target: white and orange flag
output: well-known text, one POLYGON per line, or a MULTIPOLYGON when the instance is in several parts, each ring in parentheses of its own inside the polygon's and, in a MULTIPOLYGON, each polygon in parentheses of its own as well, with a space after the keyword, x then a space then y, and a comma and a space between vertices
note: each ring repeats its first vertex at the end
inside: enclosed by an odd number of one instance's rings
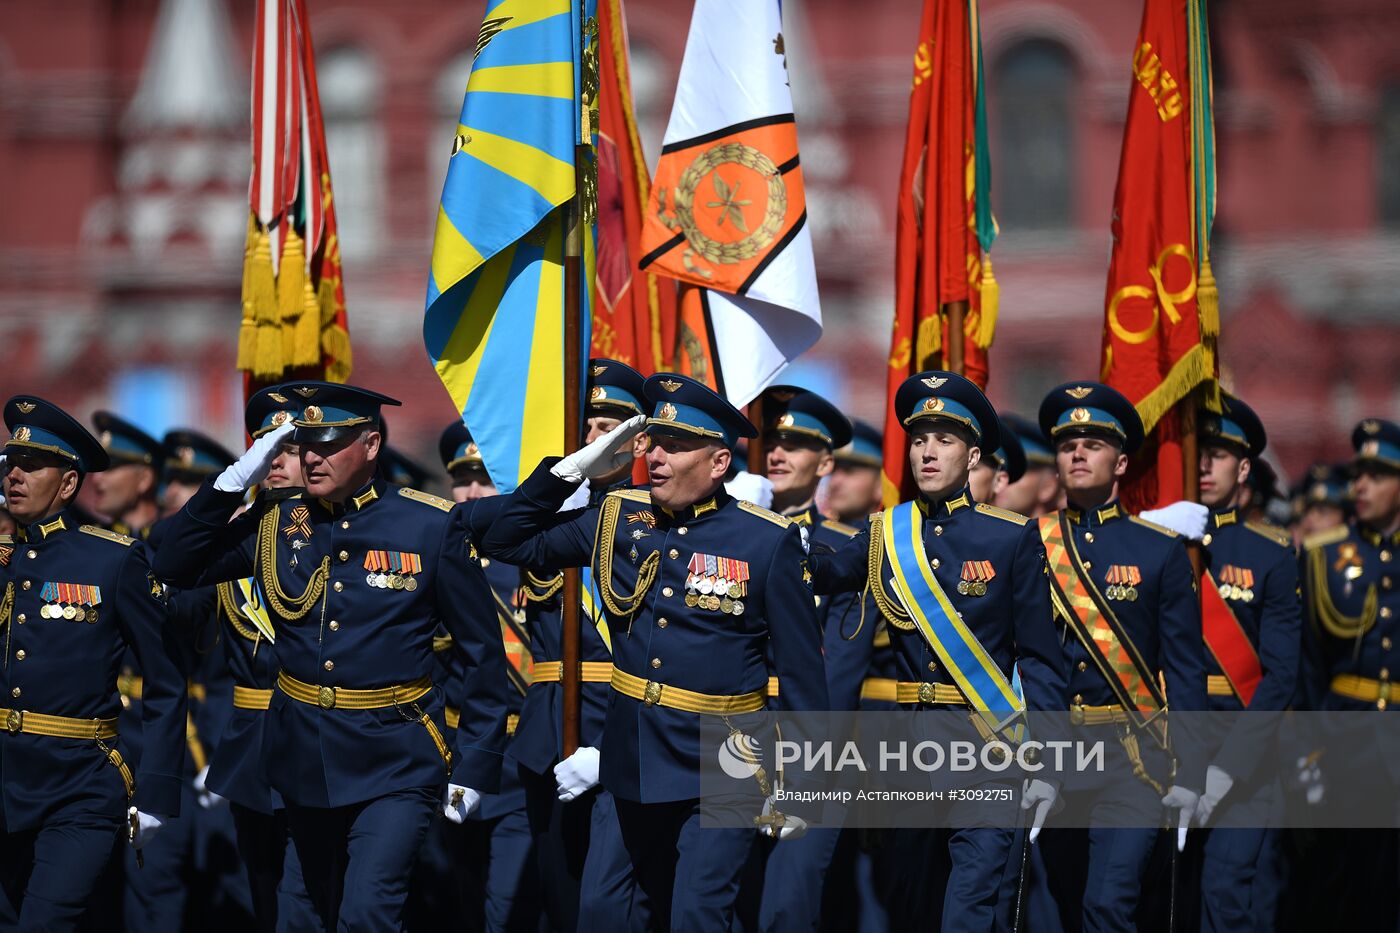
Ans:
POLYGON ((677 368, 703 379, 737 405, 747 404, 822 335, 821 317, 778 0, 696 0, 676 95, 649 201, 643 234, 641 267, 699 287, 686 296, 677 368))

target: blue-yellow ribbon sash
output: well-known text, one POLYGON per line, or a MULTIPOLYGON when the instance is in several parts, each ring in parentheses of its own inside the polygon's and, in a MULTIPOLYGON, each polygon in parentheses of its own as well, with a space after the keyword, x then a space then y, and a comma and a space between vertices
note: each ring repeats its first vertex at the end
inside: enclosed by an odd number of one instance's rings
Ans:
POLYGON ((919 632, 941 661, 972 709, 989 713, 997 720, 997 727, 1024 710, 1024 703, 988 652, 962 620, 935 576, 924 550, 922 528, 923 516, 914 502, 906 502, 886 510, 883 522, 883 541, 885 556, 893 572, 895 587, 919 632))

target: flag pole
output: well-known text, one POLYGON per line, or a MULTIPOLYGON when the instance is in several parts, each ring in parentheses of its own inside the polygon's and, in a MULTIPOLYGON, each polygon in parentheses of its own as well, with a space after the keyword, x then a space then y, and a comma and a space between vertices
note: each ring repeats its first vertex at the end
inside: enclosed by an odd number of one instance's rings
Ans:
MULTIPOLYGON (((582 337, 581 302, 583 286, 582 261, 584 225, 589 222, 585 200, 587 189, 587 163, 592 137, 588 75, 580 74, 580 132, 575 147, 575 193, 564 206, 565 235, 564 250, 564 451, 566 455, 579 450, 581 439, 581 369, 582 337)), ((567 757, 578 749, 580 740, 581 680, 581 581, 579 567, 567 567, 563 572, 561 623, 562 756, 567 757)), ((586 51, 589 38, 581 4, 576 25, 579 47, 579 67, 585 70, 591 65, 586 51)), ((596 96, 596 77, 591 86, 596 96)))
POLYGON ((750 420, 758 432, 758 436, 749 440, 747 451, 747 471, 757 476, 766 476, 766 461, 762 441, 763 424, 764 420, 763 409, 763 393, 759 393, 748 406, 748 412, 750 420))
POLYGON ((964 325, 968 304, 968 300, 958 300, 947 303, 944 307, 948 322, 948 331, 946 359, 947 370, 963 376, 965 368, 965 340, 964 325))

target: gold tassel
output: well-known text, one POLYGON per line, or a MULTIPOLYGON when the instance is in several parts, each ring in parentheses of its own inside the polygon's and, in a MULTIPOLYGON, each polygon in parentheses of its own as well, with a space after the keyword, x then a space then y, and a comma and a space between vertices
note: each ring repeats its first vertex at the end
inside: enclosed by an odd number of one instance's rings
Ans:
POLYGON ((303 241, 297 233, 289 227, 283 247, 277 279, 277 298, 281 321, 282 361, 284 368, 295 367, 296 351, 296 326, 304 312, 306 274, 303 241))
POLYGON ((914 359, 916 370, 929 369, 932 357, 942 349, 942 333, 945 317, 939 312, 927 316, 918 323, 915 342, 914 359))
POLYGON ((290 361, 292 368, 319 367, 321 363, 320 346, 321 322, 321 311, 313 285, 308 276, 304 281, 302 310, 295 324, 293 351, 290 361))
POLYGON ((1202 337, 1213 338, 1218 336, 1220 332, 1219 299, 1217 286, 1208 256, 1202 260, 1198 281, 1197 297, 1202 337))
POLYGON ((239 333, 236 363, 236 368, 246 371, 253 369, 257 346, 257 329, 251 294, 255 275, 253 266, 258 230, 255 220, 250 212, 248 227, 245 239, 245 253, 242 274, 241 299, 241 319, 239 333))
POLYGON ((320 346, 323 357, 328 358, 325 379, 332 382, 343 383, 349 379, 351 368, 351 347, 348 332, 336 322, 336 301, 334 284, 323 278, 319 285, 318 294, 320 306, 320 346))
POLYGON ((249 370, 256 379, 274 379, 282 374, 281 339, 275 276, 272 265, 271 240, 269 233, 254 221, 250 226, 250 237, 256 237, 248 267, 245 271, 246 288, 244 293, 245 317, 251 317, 254 323, 256 339, 249 370))
POLYGON ((993 342, 999 308, 999 286, 993 274, 992 261, 989 254, 983 258, 982 269, 982 279, 980 285, 980 317, 978 330, 974 338, 974 343, 981 348, 989 348, 993 342))

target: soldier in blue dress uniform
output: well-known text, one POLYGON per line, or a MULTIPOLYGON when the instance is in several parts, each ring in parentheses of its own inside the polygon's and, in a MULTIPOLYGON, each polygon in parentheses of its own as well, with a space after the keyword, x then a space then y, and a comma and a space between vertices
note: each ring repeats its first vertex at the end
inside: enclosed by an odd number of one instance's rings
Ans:
MULTIPOLYGON (((1298 689, 1301 625, 1296 557, 1287 531, 1247 520, 1242 510, 1250 476, 1267 445, 1267 435, 1257 415, 1244 401, 1226 396, 1222 413, 1200 413, 1200 499, 1211 510, 1203 539, 1211 581, 1219 595, 1204 592, 1209 708, 1215 711, 1281 711, 1289 707, 1298 689)), ((1275 744, 1250 733, 1247 721, 1240 721, 1230 734, 1217 737, 1215 757, 1207 772, 1198 818, 1203 825, 1210 821, 1253 820, 1254 827, 1212 829, 1205 842, 1201 885, 1203 930, 1273 929, 1276 919, 1269 913, 1277 895, 1257 871, 1279 840, 1277 832, 1262 827, 1281 790, 1268 762, 1275 759, 1275 744)))
MULTIPOLYGON (((1390 711, 1397 707, 1395 644, 1400 644, 1400 572, 1400 424, 1379 418, 1367 418, 1358 424, 1351 435, 1355 451, 1352 499, 1356 523, 1332 528, 1304 539, 1301 563, 1304 612, 1304 686, 1308 708, 1332 711, 1390 711)), ((1318 858, 1303 877, 1313 878, 1327 896, 1321 899, 1314 918, 1343 927, 1395 926, 1394 900, 1377 893, 1395 889, 1394 830, 1339 830, 1323 834, 1318 858)), ((1315 753, 1325 794, 1321 806, 1343 806, 1376 797, 1378 787, 1388 787, 1392 800, 1400 778, 1392 756, 1372 739, 1352 743, 1352 753, 1343 758, 1328 751, 1326 735, 1315 753), (1369 744, 1371 754, 1355 752, 1369 744)), ((1359 730, 1354 719, 1345 727, 1359 730)))
MULTIPOLYGON (((765 707, 769 647, 788 710, 825 709, 828 703, 814 603, 805 579, 802 537, 793 521, 728 495, 722 485, 736 440, 756 433, 744 415, 704 385, 684 376, 663 373, 647 378, 643 388, 651 417, 636 416, 575 454, 556 462, 546 461, 514 492, 486 537, 486 550, 526 566, 590 566, 604 609, 613 649, 612 692, 603 726, 599 778, 615 799, 618 819, 646 916, 633 919, 661 929, 723 929, 730 923, 741 873, 753 839, 753 829, 700 827, 700 756, 700 717, 754 712, 765 707), (632 461, 632 443, 645 424, 650 490, 615 489, 598 504, 559 513, 559 506, 587 479, 609 475, 632 461)), ((774 820, 762 828, 787 838, 802 827, 774 820)))
POLYGON ((73 521, 71 505, 85 476, 107 468, 109 460, 99 441, 68 415, 42 399, 20 395, 7 402, 3 415, 11 436, 5 447, 4 492, 19 527, 15 537, 0 540, 0 565, 5 585, 0 607, 5 657, 0 673, 0 717, 0 926, 25 930, 77 929, 115 844, 124 836, 143 847, 163 824, 180 814, 186 709, 185 671, 166 620, 165 595, 150 573, 146 548, 133 538, 73 521), (134 772, 117 747, 118 664, 129 646, 147 673, 142 713, 145 753, 134 772))
MULTIPOLYGON (((590 571, 584 570, 585 590, 580 642, 582 666, 579 751, 562 761, 563 712, 562 669, 561 572, 556 568, 527 568, 522 591, 534 673, 507 766, 514 765, 527 792, 527 804, 547 917, 558 931, 610 928, 629 910, 634 886, 612 795, 597 781, 604 716, 611 693, 612 633, 590 571)), ((628 365, 609 358, 590 359, 585 413, 586 443, 591 443, 645 409, 643 377, 628 365)), ((630 457, 610 471, 589 480, 588 503, 597 507, 611 491, 631 488, 634 459, 630 457)), ((645 452, 644 439, 639 437, 631 450, 636 457, 645 452)))
POLYGON ((156 573, 175 586, 191 586, 257 577, 276 633, 279 671, 264 726, 263 759, 271 785, 282 795, 310 898, 324 926, 391 930, 401 923, 411 869, 439 803, 468 812, 498 786, 508 704, 504 654, 489 587, 471 551, 469 536, 448 500, 386 483, 379 472, 381 406, 396 401, 368 390, 317 381, 284 385, 300 410, 294 420, 259 438, 242 458, 197 492, 175 520, 157 556, 156 573), (246 490, 257 482, 292 425, 302 464, 306 494, 229 523, 246 490), (433 683, 433 635, 439 621, 446 625, 461 660, 464 684, 452 703, 462 714, 453 747, 445 740, 444 691, 433 683))
MULTIPOLYGON (((1173 812, 1181 835, 1195 812, 1207 768, 1198 743, 1184 743, 1174 773, 1160 731, 1146 719, 1169 704, 1173 711, 1205 710, 1207 678, 1199 596, 1183 539, 1173 531, 1128 514, 1118 500, 1118 485, 1143 437, 1142 423, 1133 405, 1113 388, 1090 382, 1071 382, 1050 390, 1039 410, 1040 426, 1052 443, 1069 506, 1038 521, 1045 544, 1069 681, 1071 722, 1089 727, 1091 737, 1102 734, 1110 757, 1120 765, 1106 784, 1089 774, 1067 792, 1087 794, 1093 822, 1116 812, 1153 813, 1159 804, 1173 812), (1105 654, 1091 634, 1101 624, 1112 632, 1110 654, 1105 654), (1142 778, 1128 783, 1118 777, 1129 767, 1142 778)), ((1156 829, 1094 826, 1088 830, 1087 882, 1082 903, 1084 929, 1133 929, 1145 871, 1158 835, 1156 829)), ((1054 876, 1057 866, 1047 852, 1046 861, 1054 876)))
POLYGON ((1300 544, 1310 538, 1346 525, 1351 518, 1352 506, 1349 488, 1351 478, 1349 465, 1319 463, 1311 466, 1297 488, 1292 502, 1296 541, 1300 544))
POLYGON ((91 480, 96 494, 95 509, 110 520, 107 527, 116 532, 145 540, 160 514, 158 502, 164 453, 161 442, 131 422, 107 411, 98 411, 93 414, 93 424, 112 465, 108 469, 94 474, 91 480))
MULTIPOLYGON (((415 875, 408 911, 408 927, 462 926, 469 930, 538 930, 540 913, 538 881, 522 786, 507 760, 502 770, 500 792, 482 795, 481 804, 460 823, 447 820, 436 821, 429 831, 415 875)), ((529 684, 528 641, 523 625, 523 613, 517 608, 520 573, 514 566, 477 555, 491 591, 509 666, 504 670, 509 677, 507 735, 515 735, 522 702, 529 684)), ((438 449, 456 502, 487 503, 496 493, 467 427, 457 419, 442 432, 438 449)), ((440 673, 451 697, 462 677, 448 632, 440 631, 434 645, 440 673)), ((460 710, 450 706, 446 712, 449 732, 460 722, 460 710)), ((473 513, 473 526, 482 519, 473 513)))
MULTIPOLYGON (((814 585, 818 593, 870 588, 890 626, 899 669, 894 699, 909 708, 956 710, 977 702, 980 708, 1009 713, 1021 702, 1012 692, 1018 668, 1026 707, 1037 711, 1063 708, 1065 673, 1052 622, 1043 546, 1025 517, 974 501, 968 487, 969 473, 986 451, 1000 448, 998 416, 977 386, 954 373, 931 371, 911 376, 896 393, 895 414, 910 436, 909 461, 920 495, 916 501, 883 512, 835 555, 812 554, 814 585), (954 637, 978 643, 991 663, 974 675, 986 691, 996 691, 995 705, 970 700, 954 681, 945 652, 954 637), (922 563, 958 613, 965 634, 955 634, 951 618, 939 618, 937 595, 893 591, 892 561, 922 563), (879 563, 871 561, 871 539, 880 540, 888 522, 911 522, 923 544, 922 554, 880 553, 879 563)), ((935 902, 937 885, 930 882, 943 836, 927 829, 896 829, 893 859, 902 866, 901 882, 891 894, 891 924, 898 929, 925 922, 941 910, 943 929, 992 929, 998 893, 1016 834, 1012 828, 961 828, 946 837, 951 869, 941 905, 935 902)), ((1041 821, 1056 795, 1053 785, 1037 779, 1023 801, 1041 821)), ((899 576, 912 577, 919 572, 911 565, 899 576)))
POLYGON ((858 525, 879 509, 882 499, 882 437, 879 431, 868 423, 859 419, 851 419, 852 430, 851 441, 834 451, 834 467, 827 481, 826 495, 827 509, 836 520, 851 525, 858 525))
MULTIPOLYGON (((295 848, 289 842, 286 813, 280 796, 267 780, 262 754, 264 727, 278 672, 276 632, 258 583, 251 577, 218 583, 215 616, 218 633, 218 650, 213 654, 230 679, 230 710, 219 732, 204 782, 208 792, 228 801, 236 843, 247 878, 256 928, 262 931, 311 929, 317 922, 305 889, 295 848)), ((252 508, 260 512, 303 494, 298 448, 287 438, 278 445, 252 508)), ((289 422, 299 409, 279 385, 260 390, 250 398, 245 411, 245 429, 256 440, 289 422)))
MULTIPOLYGON (((772 509, 807 530, 810 549, 834 553, 859 532, 857 527, 830 519, 817 509, 816 497, 821 480, 834 472, 834 451, 852 441, 851 422, 832 404, 814 392, 782 384, 765 390, 763 404, 766 474, 773 487, 772 509)), ((755 849, 753 875, 745 881, 759 896, 756 919, 758 929, 816 930, 821 919, 823 891, 841 832, 837 827, 813 828, 797 840, 760 840, 755 849)), ((858 707, 861 688, 870 665, 877 610, 872 599, 863 611, 859 591, 813 597, 823 634, 823 652, 830 708, 851 711, 858 707)), ((768 696, 781 708, 781 681, 772 676, 768 696)))
POLYGON ((1010 509, 1033 518, 1056 511, 1061 505, 1062 494, 1053 450, 1038 424, 1018 414, 1006 413, 1001 416, 1004 430, 1014 435, 1021 448, 1025 461, 1025 469, 1020 478, 1012 482, 995 501, 998 506, 1010 509))

